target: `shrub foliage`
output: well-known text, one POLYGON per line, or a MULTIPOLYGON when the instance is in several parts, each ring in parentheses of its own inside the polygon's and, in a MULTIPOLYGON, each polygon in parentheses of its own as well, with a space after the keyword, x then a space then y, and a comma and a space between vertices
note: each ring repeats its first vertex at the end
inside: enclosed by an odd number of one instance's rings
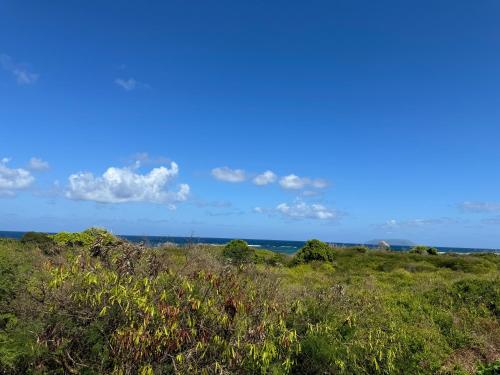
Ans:
POLYGON ((427 246, 420 245, 413 247, 409 252, 413 254, 428 255, 438 255, 438 252, 436 248, 431 247, 427 246))
POLYGON ((26 232, 22 237, 20 241, 24 244, 32 245, 37 247, 41 250, 48 255, 58 253, 59 249, 56 243, 51 236, 44 233, 36 232, 26 232))
POLYGON ((334 260, 332 248, 326 243, 318 240, 314 239, 306 242, 306 244, 299 250, 295 256, 295 264, 307 263, 313 261, 326 261, 331 262, 334 260))
POLYGON ((224 246, 223 255, 225 257, 236 263, 243 263, 253 261, 255 257, 255 250, 248 246, 247 242, 240 240, 236 239, 231 241, 224 246))

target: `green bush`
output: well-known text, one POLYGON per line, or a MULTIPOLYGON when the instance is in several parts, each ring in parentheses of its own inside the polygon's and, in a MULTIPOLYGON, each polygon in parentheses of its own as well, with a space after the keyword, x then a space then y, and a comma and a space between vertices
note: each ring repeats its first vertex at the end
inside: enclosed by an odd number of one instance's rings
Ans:
POLYGON ((314 239, 306 242, 306 243, 296 254, 294 259, 294 263, 297 264, 308 263, 314 261, 325 261, 332 262, 334 259, 334 255, 333 250, 327 243, 314 239))
POLYGON ((491 280, 471 279, 464 279, 454 283, 451 288, 451 293, 454 300, 461 303, 470 309, 475 308, 485 308, 488 310, 498 318, 500 318, 500 287, 499 283, 491 280))
POLYGON ((428 255, 438 255, 438 253, 437 249, 432 247, 419 245, 414 247, 408 252, 413 254, 428 255))
POLYGON ((404 269, 408 271, 409 272, 433 272, 437 269, 436 268, 430 264, 426 262, 420 262, 416 263, 409 263, 404 266, 404 269))
POLYGON ((270 258, 266 259, 266 264, 273 266, 283 266, 289 264, 289 261, 290 257, 284 254, 280 253, 276 253, 270 258))
POLYGON ((357 246, 355 246, 347 247, 346 250, 349 250, 354 252, 361 253, 363 254, 368 252, 368 247, 359 245, 357 246))
POLYGON ((240 240, 233 240, 226 244, 223 250, 223 256, 229 259, 234 262, 239 263, 243 263, 253 261, 255 254, 255 250, 248 246, 247 242, 240 240))
POLYGON ((429 255, 438 255, 438 252, 436 248, 429 248, 427 251, 429 255))
POLYGON ((109 245, 115 242, 116 238, 112 234, 107 231, 103 229, 97 228, 90 228, 82 232, 60 232, 52 236, 53 240, 58 244, 63 246, 74 247, 90 247, 97 239, 101 240, 103 245, 109 245))
POLYGON ((51 255, 57 253, 58 251, 57 245, 53 239, 53 238, 48 235, 44 233, 36 232, 26 232, 20 240, 24 244, 30 244, 37 247, 41 250, 47 255, 51 255))
POLYGON ((500 374, 500 360, 499 360, 487 365, 481 365, 476 374, 477 375, 496 375, 500 374))
POLYGON ((445 254, 438 257, 429 257, 428 261, 433 263, 437 267, 450 269, 454 271, 460 271, 470 273, 475 273, 479 274, 487 272, 494 269, 494 265, 488 261, 484 261, 480 258, 464 255, 449 254, 445 254))
MULTIPOLYGON (((54 359, 39 366, 46 373, 56 373, 72 357, 80 360, 71 362, 72 373, 137 374, 198 374, 221 373, 249 374, 286 373, 290 371, 293 356, 300 350, 296 332, 286 326, 284 319, 287 309, 277 298, 276 282, 267 274, 230 267, 206 270, 193 268, 187 273, 151 272, 151 267, 141 267, 142 263, 149 264, 151 254, 137 248, 135 253, 116 253, 107 264, 83 251, 71 264, 52 269, 49 293, 51 298, 48 302, 53 309, 51 317, 57 324, 48 324, 39 344, 48 348, 54 359), (124 274, 123 263, 131 263, 133 271, 124 274)), ((228 249, 245 249, 236 241, 228 249)))
POLYGON ((257 264, 264 264, 275 267, 276 266, 285 266, 289 264, 292 256, 285 254, 263 249, 255 249, 255 255, 254 262, 257 264))
MULTIPOLYGON (((39 315, 37 315, 39 303, 34 299, 40 296, 37 291, 41 284, 39 277, 40 273, 36 266, 40 264, 39 259, 46 256, 28 241, 5 240, 0 242, 0 374, 24 374, 33 373, 27 369, 32 363, 33 357, 40 348, 36 343, 37 334, 40 332, 39 315)), ((25 240, 31 238, 30 234, 25 240)))

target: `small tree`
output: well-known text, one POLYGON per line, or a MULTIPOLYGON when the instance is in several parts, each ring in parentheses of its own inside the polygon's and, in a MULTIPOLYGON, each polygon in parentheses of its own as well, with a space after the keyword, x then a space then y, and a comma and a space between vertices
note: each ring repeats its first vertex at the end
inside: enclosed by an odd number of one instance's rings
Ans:
POLYGON ((299 250, 295 256, 294 263, 296 264, 307 263, 313 261, 326 261, 330 262, 334 260, 333 254, 333 250, 327 243, 314 239, 306 242, 306 244, 299 250))
POLYGON ((255 256, 255 250, 248 246, 247 242, 240 240, 233 240, 225 245, 223 252, 223 256, 233 261, 238 263, 242 263, 249 262, 253 260, 255 256))

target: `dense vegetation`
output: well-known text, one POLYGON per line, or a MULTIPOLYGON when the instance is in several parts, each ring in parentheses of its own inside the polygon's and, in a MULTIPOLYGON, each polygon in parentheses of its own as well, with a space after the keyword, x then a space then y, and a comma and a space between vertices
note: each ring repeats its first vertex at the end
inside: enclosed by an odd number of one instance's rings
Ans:
POLYGON ((310 241, 294 257, 250 248, 242 241, 234 241, 224 247, 193 245, 182 248, 170 245, 151 248, 126 242, 102 230, 92 229, 79 233, 61 233, 51 236, 30 232, 21 241, 0 239, 0 374, 158 374, 169 373, 376 374, 497 374, 500 367, 500 257, 493 254, 463 255, 436 255, 432 249, 420 247, 406 253, 372 250, 363 247, 333 248, 317 240, 310 241))

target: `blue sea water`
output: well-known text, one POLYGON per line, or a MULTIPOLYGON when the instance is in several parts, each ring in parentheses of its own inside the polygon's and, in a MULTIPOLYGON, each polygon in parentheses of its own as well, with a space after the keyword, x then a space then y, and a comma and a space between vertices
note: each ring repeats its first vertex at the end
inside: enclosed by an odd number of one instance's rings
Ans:
MULTIPOLYGON (((193 243, 199 243, 217 245, 224 245, 232 239, 229 238, 189 237, 155 236, 118 235, 129 241, 136 243, 144 242, 148 245, 155 246, 167 242, 174 243, 181 246, 193 243)), ((260 248, 288 254, 293 254, 304 245, 304 241, 267 240, 257 239, 244 239, 249 245, 255 248, 260 248)), ((470 253, 492 252, 500 254, 500 250, 475 248, 438 247, 436 247, 439 252, 470 253)), ((25 232, 0 231, 0 238, 9 238, 20 239, 25 232)), ((410 246, 402 246, 392 245, 391 249, 397 251, 405 251, 410 249, 410 246)), ((340 246, 346 246, 361 245, 363 244, 345 243, 331 243, 340 246)), ((369 247, 377 247, 372 245, 366 245, 369 247)))

